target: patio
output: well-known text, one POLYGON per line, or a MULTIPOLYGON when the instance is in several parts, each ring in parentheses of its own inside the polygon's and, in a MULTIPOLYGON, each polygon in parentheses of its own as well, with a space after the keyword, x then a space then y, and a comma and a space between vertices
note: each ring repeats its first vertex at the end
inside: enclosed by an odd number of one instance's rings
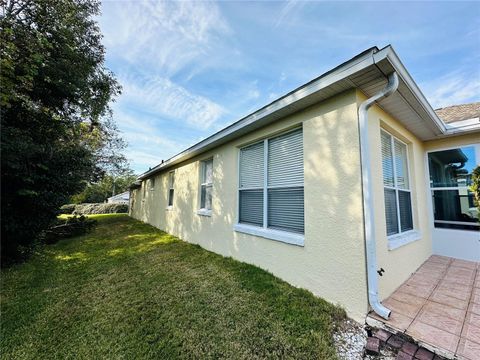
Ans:
POLYGON ((388 321, 371 312, 367 318, 367 323, 372 326, 381 327, 395 333, 403 333, 411 337, 422 346, 442 356, 461 359, 476 360, 480 359, 480 263, 433 255, 402 285, 388 298, 382 303, 393 311, 388 321))

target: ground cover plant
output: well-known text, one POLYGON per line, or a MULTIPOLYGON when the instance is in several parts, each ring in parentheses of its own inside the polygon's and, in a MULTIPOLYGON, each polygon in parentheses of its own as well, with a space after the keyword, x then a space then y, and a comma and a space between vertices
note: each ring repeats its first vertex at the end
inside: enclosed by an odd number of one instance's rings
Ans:
POLYGON ((336 357, 331 334, 344 315, 343 311, 306 291, 291 286, 259 268, 222 257, 176 238, 122 214, 90 216, 99 222, 92 232, 80 237, 62 240, 55 244, 46 246, 26 262, 2 270, 1 301, 2 324, 0 341, 2 357, 13 359, 58 359, 79 358, 134 359, 219 358, 248 359, 265 358, 328 359, 336 357))

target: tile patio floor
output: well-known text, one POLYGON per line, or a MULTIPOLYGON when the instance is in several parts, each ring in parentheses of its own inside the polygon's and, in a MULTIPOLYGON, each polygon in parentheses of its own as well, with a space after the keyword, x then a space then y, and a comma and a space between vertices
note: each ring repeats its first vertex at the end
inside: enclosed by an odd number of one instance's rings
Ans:
POLYGON ((367 320, 379 321, 394 331, 407 334, 422 345, 439 354, 451 358, 474 360, 480 360, 480 263, 433 255, 403 284, 388 298, 382 303, 392 311, 389 321, 385 320, 372 313, 368 316, 367 320))

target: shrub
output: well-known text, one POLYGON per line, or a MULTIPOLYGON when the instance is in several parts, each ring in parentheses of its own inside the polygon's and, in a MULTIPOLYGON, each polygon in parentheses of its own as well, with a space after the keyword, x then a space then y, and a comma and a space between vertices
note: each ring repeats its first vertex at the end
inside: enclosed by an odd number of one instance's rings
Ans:
POLYGON ((74 215, 80 215, 99 214, 122 213, 128 213, 128 204, 108 203, 86 203, 84 204, 79 204, 75 206, 75 210, 73 212, 74 215))
POLYGON ((45 231, 43 235, 45 243, 52 244, 56 242, 61 239, 76 236, 82 235, 90 231, 96 225, 97 221, 92 219, 89 219, 82 215, 83 216, 76 216, 70 217, 65 220, 59 220, 58 224, 52 227, 45 231))
POLYGON ((473 170, 472 177, 472 184, 470 188, 470 190, 473 194, 474 198, 474 200, 479 211, 478 216, 480 221, 480 166, 478 166, 473 170))
POLYGON ((60 214, 72 214, 74 212, 76 205, 77 204, 67 204, 60 207, 59 215, 60 214))

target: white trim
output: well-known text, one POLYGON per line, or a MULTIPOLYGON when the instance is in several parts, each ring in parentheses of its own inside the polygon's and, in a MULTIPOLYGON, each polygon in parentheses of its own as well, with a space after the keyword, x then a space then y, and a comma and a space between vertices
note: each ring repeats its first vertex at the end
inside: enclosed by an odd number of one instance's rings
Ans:
MULTIPOLYGON (((354 74, 359 72, 383 59, 374 59, 374 54, 381 52, 376 48, 372 48, 349 60, 333 70, 298 88, 256 111, 239 120, 235 123, 225 128, 165 161, 139 176, 139 179, 147 178, 154 173, 179 163, 203 152, 210 148, 217 146, 227 141, 228 138, 239 137, 238 132, 243 131, 254 123, 257 123, 271 115, 287 108, 291 105, 308 96, 318 92, 354 74)), ((390 51, 391 47, 389 45, 386 49, 390 51)))
MULTIPOLYGON (((458 225, 478 226, 480 226, 480 223, 476 222, 465 222, 459 221, 441 220, 434 220, 434 222, 439 223, 449 224, 458 225)), ((452 229, 455 230, 465 230, 463 229, 452 229)), ((467 230, 468 232, 468 229, 464 229, 467 230)))
POLYGON ((205 212, 206 212, 210 211, 210 215, 206 215, 207 216, 211 216, 211 208, 209 209, 202 207, 202 187, 205 186, 205 188, 210 187, 211 187, 212 191, 211 196, 211 204, 210 204, 213 208, 213 182, 214 162, 214 158, 212 157, 211 157, 201 160, 200 161, 200 177, 199 194, 199 198, 197 197, 199 201, 200 205, 200 207, 199 211, 203 211, 203 213, 198 215, 205 215, 205 212), (206 163, 211 161, 212 165, 212 178, 210 183, 208 182, 204 182, 206 179, 206 163))
MULTIPOLYGON (((291 105, 315 93, 322 91, 338 82, 362 71, 373 65, 384 65, 384 61, 393 68, 391 70, 399 75, 407 90, 426 113, 430 121, 426 124, 439 138, 455 134, 472 132, 480 130, 480 123, 476 128, 472 125, 467 127, 457 129, 447 128, 446 124, 439 118, 395 52, 390 44, 382 49, 371 48, 349 60, 332 70, 305 84, 227 127, 188 148, 169 159, 140 175, 138 179, 144 179, 155 173, 198 155, 208 150, 240 136, 249 131, 272 122, 272 114, 286 115, 291 105)), ((300 105, 299 111, 304 108, 300 105)), ((312 104, 307 102, 307 107, 312 104)), ((431 140, 431 138, 422 140, 431 140)))
POLYGON ((466 147, 473 147, 475 151, 475 156, 478 164, 480 157, 480 142, 473 142, 455 146, 441 147, 434 149, 426 151, 424 156, 425 168, 426 179, 428 187, 428 202, 430 226, 433 231, 441 230, 462 231, 477 232, 477 230, 463 229, 451 229, 439 227, 435 227, 435 222, 457 225, 462 225, 475 226, 476 223, 460 222, 445 220, 435 220, 435 216, 433 208, 433 201, 432 192, 437 191, 454 190, 465 190, 469 191, 470 186, 446 187, 431 187, 431 178, 429 162, 429 154, 432 153, 451 150, 458 149, 466 147))
POLYGON ((255 226, 243 224, 234 224, 234 231, 238 232, 261 237, 289 244, 300 246, 304 246, 304 235, 290 232, 277 230, 255 226))
POLYGON ((174 203, 173 202, 175 198, 175 196, 173 196, 172 203, 170 206, 170 190, 174 190, 173 191, 175 195, 175 186, 174 188, 175 180, 175 170, 172 170, 168 172, 168 180, 167 197, 167 209, 172 208, 173 208, 174 203), (169 181, 171 180, 171 175, 173 175, 173 181, 169 181))
POLYGON ((410 230, 405 232, 389 236, 388 237, 388 248, 389 250, 393 250, 410 243, 421 239, 421 233, 417 230, 410 230))
MULTIPOLYGON (((388 245, 389 251, 391 248, 390 243, 390 239, 394 239, 398 235, 406 234, 412 231, 415 231, 415 221, 413 207, 413 193, 411 189, 412 184, 411 179, 411 174, 409 154, 409 148, 408 144, 404 142, 383 128, 379 130, 384 133, 390 137, 391 154, 389 155, 392 157, 393 177, 393 187, 383 185, 384 188, 395 191, 396 204, 396 208, 398 228, 398 233, 391 235, 387 235, 388 241, 388 245), (402 188, 398 187, 397 180, 397 164, 395 160, 395 140, 405 146, 406 153, 407 169, 407 176, 408 188, 402 188), (400 208, 399 193, 400 191, 409 192, 410 194, 410 208, 412 220, 412 225, 413 229, 402 231, 402 225, 401 221, 400 208)), ((383 157, 382 159, 382 183, 383 181, 383 157)), ((393 249, 402 245, 395 245, 396 243, 392 246, 392 250, 393 249)))
MULTIPOLYGON (((253 227, 240 223, 240 197, 241 191, 250 190, 263 190, 263 221, 262 226, 253 226, 254 236, 258 233, 257 229, 263 229, 268 234, 274 233, 273 237, 269 235, 270 236, 257 235, 267 238, 280 241, 285 238, 284 233, 294 235, 295 241, 298 241, 297 233, 293 232, 273 230, 268 227, 268 189, 286 189, 294 187, 296 188, 300 188, 300 186, 268 186, 268 171, 269 141, 276 138, 292 132, 301 130, 302 134, 302 152, 304 147, 303 134, 303 125, 300 125, 286 131, 275 134, 257 141, 250 142, 238 148, 237 167, 238 184, 237 195, 237 204, 238 202, 237 210, 236 223, 234 226, 234 231, 238 225, 242 229, 244 226, 253 227), (263 157, 264 166, 263 173, 264 178, 263 181, 263 187, 240 187, 240 170, 241 172, 240 164, 241 150, 243 149, 263 142, 263 148, 264 152, 263 157), (280 236, 275 234, 280 231, 280 236)), ((304 180, 301 188, 304 189, 304 180)), ((301 162, 305 162, 303 158, 301 162)), ((285 242, 290 243, 289 241, 283 241, 285 242)))
POLYGON ((212 215, 212 210, 204 209, 200 209, 196 211, 197 215, 211 217, 212 215))
MULTIPOLYGON (((268 144, 268 139, 264 139, 264 174, 263 195, 263 228, 267 230, 268 218, 268 148, 269 142, 268 144)), ((303 142, 302 145, 303 147, 303 142)))

